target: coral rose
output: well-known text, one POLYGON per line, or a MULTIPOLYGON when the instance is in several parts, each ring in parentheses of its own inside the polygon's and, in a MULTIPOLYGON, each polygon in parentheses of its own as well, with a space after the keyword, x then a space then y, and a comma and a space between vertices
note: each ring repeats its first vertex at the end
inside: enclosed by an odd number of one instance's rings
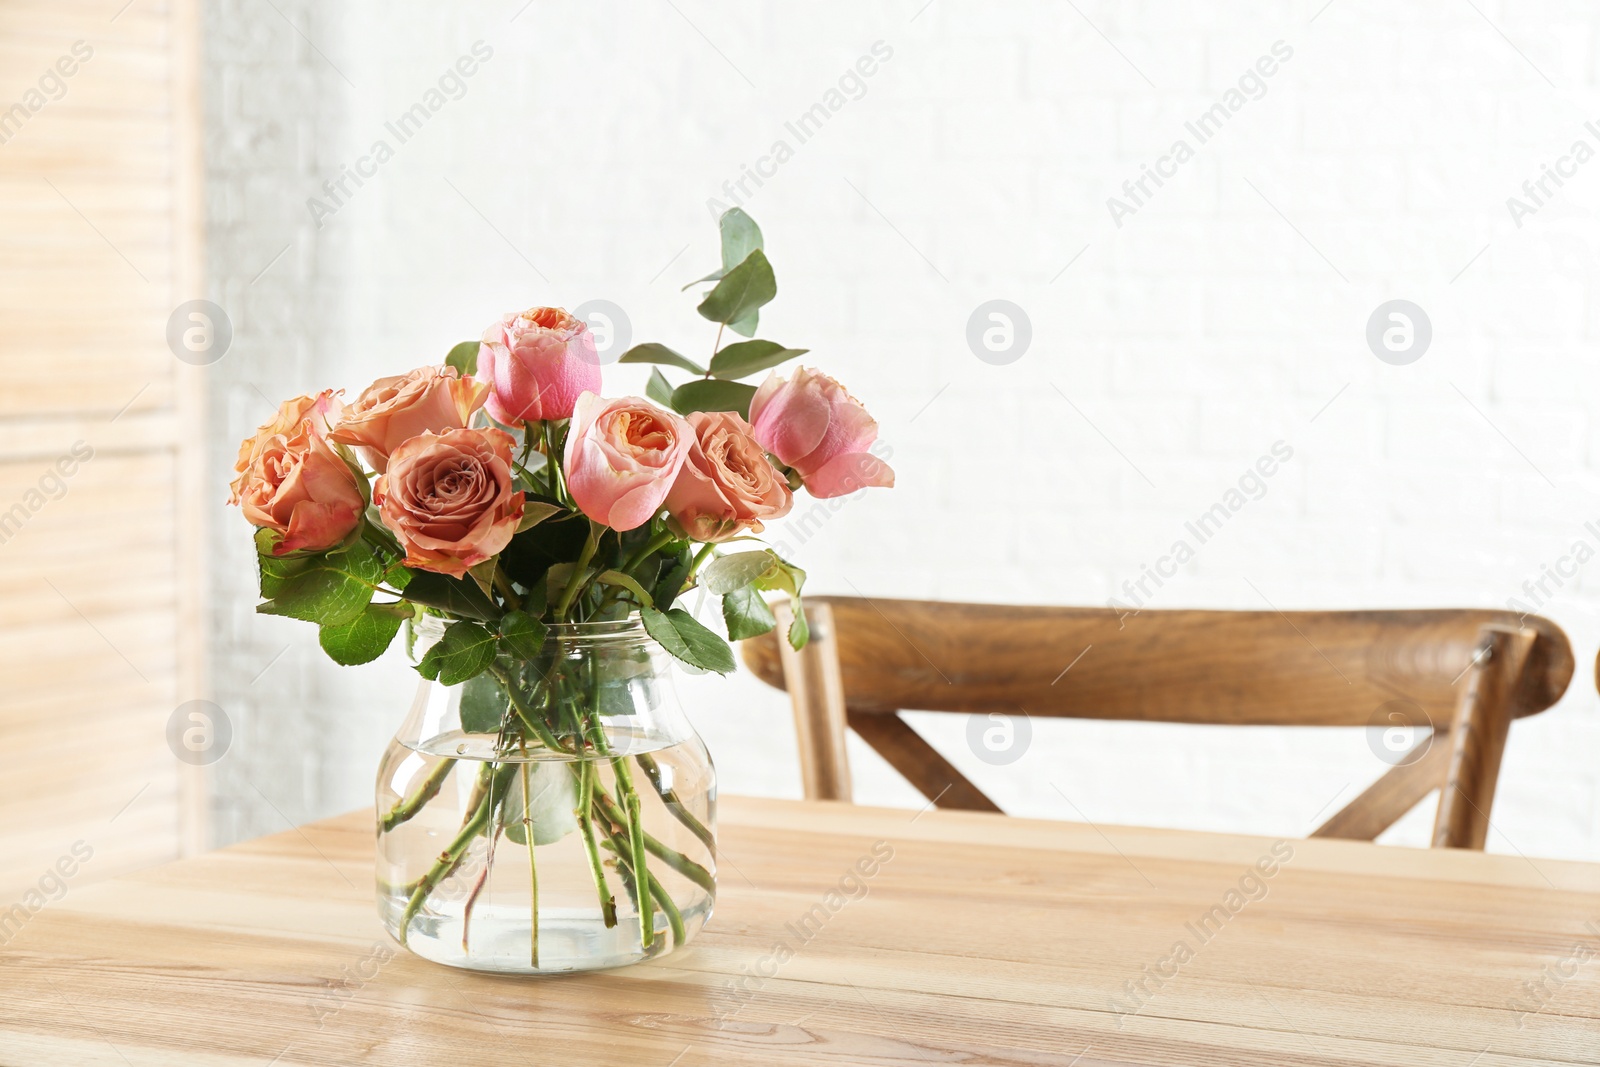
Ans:
POLYGON ((288 433, 278 433, 254 443, 254 454, 236 486, 233 502, 239 504, 247 520, 256 527, 273 530, 281 535, 272 553, 278 555, 300 550, 324 551, 343 544, 359 529, 366 504, 359 480, 361 476, 331 447, 313 418, 307 418, 288 433))
POLYGON ((325 434, 341 414, 342 405, 335 390, 326 390, 316 395, 296 397, 281 404, 273 418, 259 428, 253 437, 244 439, 241 443, 235 465, 237 476, 231 484, 230 504, 238 504, 252 462, 272 439, 280 435, 294 436, 309 419, 313 432, 325 434))
POLYGON ((385 526, 396 535, 406 552, 406 566, 461 577, 471 567, 496 555, 509 543, 521 519, 525 494, 513 491, 511 436, 497 429, 454 429, 441 434, 425 433, 401 444, 388 457, 388 470, 374 484, 373 497, 385 526))
POLYGON ((498 421, 511 427, 525 421, 568 419, 580 394, 599 391, 601 385, 600 362, 592 336, 586 324, 559 308, 538 307, 516 314, 508 314, 484 333, 479 349, 477 373, 492 386, 486 410, 498 421))
POLYGON ((404 442, 425 432, 438 434, 468 426, 472 414, 484 403, 488 386, 460 376, 455 367, 426 366, 406 374, 378 379, 344 410, 329 438, 334 442, 357 446, 366 462, 379 474, 385 472, 389 455, 404 442))
POLYGON ((632 530, 650 520, 659 510, 680 471, 696 434, 682 417, 637 397, 607 400, 586 391, 576 402, 564 453, 564 468, 570 493, 583 514, 618 531, 632 530))
POLYGON ((696 412, 686 417, 695 434, 682 469, 664 501, 676 526, 688 537, 701 542, 721 542, 746 531, 761 533, 764 519, 786 515, 792 504, 792 495, 783 477, 773 466, 745 420, 735 412, 696 412))
POLYGON ((800 366, 788 382, 771 373, 752 398, 749 417, 754 435, 764 448, 797 472, 813 497, 824 498, 841 496, 867 486, 893 487, 894 470, 867 451, 877 437, 877 424, 864 408, 836 379, 800 366))

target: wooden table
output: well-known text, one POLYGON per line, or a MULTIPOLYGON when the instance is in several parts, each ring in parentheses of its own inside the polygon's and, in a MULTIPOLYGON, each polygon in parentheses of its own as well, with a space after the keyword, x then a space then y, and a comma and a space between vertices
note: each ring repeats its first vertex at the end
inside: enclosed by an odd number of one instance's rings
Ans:
POLYGON ((1035 821, 981 814, 723 798, 721 892, 716 918, 688 949, 648 965, 578 977, 520 981, 446 970, 410 956, 386 938, 372 912, 370 815, 360 812, 111 882, 78 886, 42 909, 0 953, 0 1065, 22 1067, 320 1064, 696 1067, 700 1065, 1136 1064, 1205 1065, 1495 1065, 1600 1062, 1600 866, 1337 841, 1290 841, 1035 821), (872 877, 851 874, 877 848, 872 877))

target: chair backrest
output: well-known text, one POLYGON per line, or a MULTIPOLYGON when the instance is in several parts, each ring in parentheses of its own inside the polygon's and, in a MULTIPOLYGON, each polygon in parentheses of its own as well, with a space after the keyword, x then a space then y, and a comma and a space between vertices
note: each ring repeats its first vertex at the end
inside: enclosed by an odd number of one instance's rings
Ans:
POLYGON ((1315 835, 1373 839, 1436 787, 1442 790, 1433 843, 1481 849, 1510 721, 1548 708, 1564 693, 1575 667, 1570 646, 1560 627, 1541 617, 1487 610, 1318 611, 1142 611, 825 597, 807 600, 813 643, 797 654, 773 634, 743 642, 744 659, 760 678, 792 693, 807 796, 848 800, 851 788, 842 735, 847 723, 925 794, 942 806, 1000 810, 897 715, 902 710, 1225 724, 1402 727, 1425 731, 1424 738, 1375 784, 1316 831, 1315 835))

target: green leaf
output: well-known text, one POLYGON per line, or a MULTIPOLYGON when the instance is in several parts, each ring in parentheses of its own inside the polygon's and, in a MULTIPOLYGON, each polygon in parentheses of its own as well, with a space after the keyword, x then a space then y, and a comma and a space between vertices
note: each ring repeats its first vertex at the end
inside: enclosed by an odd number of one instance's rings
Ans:
POLYGON ((792 648, 797 651, 803 649, 809 640, 809 626, 800 601, 797 597, 793 602, 794 608, 792 621, 788 631, 787 637, 792 648))
POLYGON ((682 415, 698 411, 734 411, 747 419, 751 402, 757 387, 748 384, 711 379, 688 382, 674 391, 670 406, 682 415))
POLYGON ((566 510, 562 506, 539 501, 527 501, 524 505, 523 514, 516 532, 520 533, 530 529, 553 516, 566 510))
POLYGON ((759 320, 759 311, 752 308, 748 313, 728 324, 729 329, 744 337, 753 337, 757 331, 759 320))
POLYGON ((665 612, 647 607, 641 609, 641 617, 646 631, 674 657, 691 666, 724 674, 731 673, 735 668, 735 662, 730 648, 719 636, 702 625, 687 611, 681 608, 673 608, 665 612))
POLYGON ((727 272, 747 258, 751 252, 763 246, 763 239, 760 229, 751 217, 740 208, 734 207, 723 213, 719 218, 722 264, 721 268, 683 287, 684 291, 697 284, 721 279, 727 272))
POLYGON ((281 536, 266 528, 259 528, 254 536, 258 552, 259 589, 262 597, 268 599, 276 595, 286 581, 304 570, 314 559, 312 555, 296 554, 280 557, 272 555, 272 548, 281 540, 281 536))
POLYGON ((511 611, 500 620, 499 629, 501 644, 511 654, 524 660, 531 660, 538 656, 544 644, 548 629, 542 621, 522 611, 511 611))
POLYGON ((447 627, 439 641, 426 651, 417 668, 424 677, 436 680, 447 686, 459 684, 485 670, 494 660, 497 637, 477 622, 459 621, 447 627))
POLYGON ((654 604, 664 610, 672 605, 682 589, 693 563, 693 553, 684 549, 673 564, 667 567, 656 583, 652 595, 654 604))
POLYGON ((382 567, 372 550, 363 542, 358 541, 346 549, 307 559, 305 565, 276 586, 273 598, 257 606, 258 613, 284 616, 326 625, 338 625, 355 619, 370 602, 382 578, 382 567))
POLYGON ((462 730, 467 733, 486 734, 498 732, 509 709, 508 697, 497 679, 492 674, 482 673, 467 680, 461 691, 459 711, 462 730))
POLYGON ((809 639, 809 627, 805 618, 801 594, 806 577, 806 571, 778 557, 773 553, 778 562, 776 567, 764 574, 753 583, 754 588, 765 590, 782 591, 789 595, 793 620, 787 635, 791 646, 797 650, 802 649, 809 639))
POLYGON ((730 380, 738 379, 775 366, 806 353, 808 349, 789 349, 768 340, 752 340, 727 345, 714 355, 710 364, 710 373, 716 378, 730 380))
POLYGON ((657 367, 653 367, 645 389, 646 397, 664 406, 670 407, 672 395, 674 388, 657 367))
POLYGON ((731 591, 722 597, 722 612, 730 640, 742 640, 762 635, 775 628, 776 620, 770 608, 757 590, 747 586, 731 591))
POLYGON ((321 626, 319 633, 319 642, 324 651, 337 663, 348 666, 368 663, 378 658, 389 646, 399 629, 401 623, 411 612, 402 604, 398 613, 393 605, 369 605, 352 620, 342 624, 321 626))
POLYGON ((475 340, 460 343, 452 347, 446 357, 445 361, 446 365, 456 368, 463 377, 476 374, 477 360, 481 343, 475 340))
POLYGON ((716 595, 723 595, 750 586, 776 567, 780 566, 780 561, 776 554, 769 550, 736 553, 717 557, 705 565, 699 575, 700 584, 709 592, 716 595))
POLYGON ((553 761, 535 761, 528 765, 525 797, 523 773, 515 774, 503 808, 504 836, 516 844, 526 846, 530 825, 535 846, 553 844, 579 828, 575 813, 578 806, 574 776, 565 764, 553 761))
POLYGON ((474 583, 434 572, 415 570, 405 589, 405 596, 407 600, 456 615, 493 622, 501 613, 492 600, 484 596, 474 583))
POLYGON ((673 365, 700 375, 705 374, 707 369, 661 343, 644 343, 631 348, 619 358, 618 363, 641 363, 673 365))
POLYGON ((748 320, 752 333, 754 325, 753 313, 774 298, 777 290, 773 271, 762 250, 756 248, 749 256, 726 274, 696 309, 707 320, 733 325, 738 323, 737 332, 743 333, 744 320, 748 320))
POLYGON ((637 580, 624 573, 614 570, 606 570, 596 575, 594 580, 600 583, 622 588, 633 594, 639 603, 644 606, 654 606, 654 602, 651 596, 637 580))

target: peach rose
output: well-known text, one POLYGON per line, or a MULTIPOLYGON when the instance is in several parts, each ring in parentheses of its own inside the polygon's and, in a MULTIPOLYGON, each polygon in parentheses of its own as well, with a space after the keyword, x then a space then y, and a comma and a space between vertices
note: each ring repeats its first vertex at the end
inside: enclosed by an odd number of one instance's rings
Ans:
POLYGON ((765 449, 799 474, 807 489, 818 498, 841 496, 867 486, 893 487, 893 469, 866 451, 877 437, 877 424, 864 408, 836 379, 800 366, 788 382, 771 373, 752 398, 749 417, 754 435, 765 449))
POLYGON ((664 501, 677 527, 692 539, 703 542, 721 542, 746 531, 761 533, 764 519, 786 515, 792 504, 792 495, 786 483, 753 436, 749 424, 735 412, 696 412, 686 417, 695 434, 683 467, 664 501))
POLYGON ((336 391, 326 390, 314 396, 302 396, 286 401, 280 405, 273 418, 259 428, 253 437, 244 439, 241 443, 235 465, 237 476, 231 484, 230 504, 239 504, 251 463, 263 450, 269 441, 280 435, 295 436, 308 419, 314 432, 325 434, 340 415, 343 408, 336 391))
POLYGON ((682 467, 696 433, 682 417, 636 396, 607 401, 588 391, 577 398, 563 459, 569 491, 581 511, 591 518, 618 531, 632 530, 650 520, 658 512, 682 467))
POLYGON ((566 419, 571 416, 578 397, 585 392, 598 392, 601 386, 600 361, 587 325, 560 308, 538 307, 516 314, 508 314, 486 331, 480 345, 477 368, 479 376, 492 385, 487 410, 498 421, 511 427, 527 421, 566 419))
POLYGON ((325 551, 345 543, 359 529, 366 504, 358 474, 330 445, 313 419, 308 417, 294 430, 256 441, 250 465, 237 484, 234 499, 251 525, 276 531, 282 537, 273 549, 274 556, 300 550, 325 551))
POLYGON ((462 378, 453 366, 425 366, 407 374, 378 379, 344 409, 330 436, 331 441, 359 447, 362 456, 377 474, 385 472, 389 455, 406 441, 428 431, 436 434, 467 427, 473 412, 483 405, 488 387, 469 378, 462 378))
POLYGON ((372 494, 385 526, 394 533, 406 551, 405 565, 460 577, 472 566, 494 557, 509 543, 523 515, 524 493, 514 492, 511 464, 513 437, 497 429, 454 429, 440 434, 424 433, 401 444, 388 457, 388 470, 376 480, 372 494))

